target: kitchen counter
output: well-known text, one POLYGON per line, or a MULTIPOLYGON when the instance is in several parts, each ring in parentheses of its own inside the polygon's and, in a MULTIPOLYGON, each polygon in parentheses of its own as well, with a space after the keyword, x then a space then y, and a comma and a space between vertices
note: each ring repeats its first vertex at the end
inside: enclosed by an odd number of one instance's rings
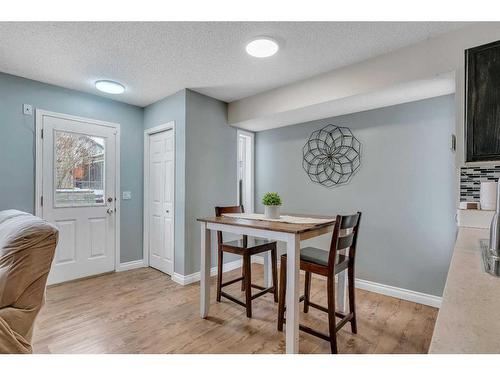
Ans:
POLYGON ((444 291, 442 304, 437 319, 430 347, 429 353, 500 353, 500 279, 483 272, 479 240, 489 238, 489 230, 473 228, 461 227, 459 230, 444 291))

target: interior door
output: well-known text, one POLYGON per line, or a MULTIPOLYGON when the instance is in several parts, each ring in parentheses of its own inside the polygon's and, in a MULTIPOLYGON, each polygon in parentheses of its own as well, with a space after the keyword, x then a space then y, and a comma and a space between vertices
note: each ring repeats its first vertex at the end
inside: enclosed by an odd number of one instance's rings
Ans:
POLYGON ((116 128, 62 117, 43 115, 42 120, 42 217, 56 225, 59 230, 59 241, 49 278, 49 283, 57 283, 107 272, 115 270, 115 238, 116 224, 115 220, 116 128))
POLYGON ((149 244, 149 252, 150 266, 170 275, 173 275, 174 247, 174 140, 172 130, 166 130, 161 132, 149 135, 149 174, 148 178, 149 192, 148 196, 149 244))

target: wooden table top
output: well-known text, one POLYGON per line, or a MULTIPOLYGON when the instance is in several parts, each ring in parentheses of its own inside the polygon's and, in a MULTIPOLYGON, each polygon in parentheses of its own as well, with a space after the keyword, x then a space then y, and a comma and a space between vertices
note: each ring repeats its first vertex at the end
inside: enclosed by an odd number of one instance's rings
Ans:
POLYGON ((287 215, 326 219, 331 219, 331 221, 318 224, 297 224, 281 222, 260 220, 246 219, 236 218, 224 216, 216 217, 198 218, 197 221, 202 222, 212 223, 236 226, 280 232, 290 233, 294 233, 298 234, 331 226, 335 223, 335 217, 315 215, 293 214, 287 214, 287 215))

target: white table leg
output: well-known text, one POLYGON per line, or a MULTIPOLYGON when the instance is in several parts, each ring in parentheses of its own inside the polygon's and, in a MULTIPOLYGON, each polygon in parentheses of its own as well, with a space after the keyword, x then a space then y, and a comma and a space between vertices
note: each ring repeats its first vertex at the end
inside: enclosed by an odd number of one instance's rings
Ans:
POLYGON ((344 271, 339 273, 338 276, 337 283, 338 281, 337 294, 337 306, 339 311, 344 312, 346 311, 347 301, 347 270, 344 271))
POLYGON ((263 252, 264 266, 264 287, 269 288, 272 284, 272 273, 271 260, 271 256, 270 252, 265 252, 264 254, 263 252))
POLYGON ((201 259, 200 292, 200 313, 202 318, 206 318, 208 316, 210 303, 210 280, 211 258, 211 231, 207 227, 205 222, 201 222, 201 259))
POLYGON ((286 306, 286 354, 297 354, 299 351, 299 290, 300 258, 300 239, 299 235, 291 234, 288 237, 286 244, 287 258, 287 275, 286 306))

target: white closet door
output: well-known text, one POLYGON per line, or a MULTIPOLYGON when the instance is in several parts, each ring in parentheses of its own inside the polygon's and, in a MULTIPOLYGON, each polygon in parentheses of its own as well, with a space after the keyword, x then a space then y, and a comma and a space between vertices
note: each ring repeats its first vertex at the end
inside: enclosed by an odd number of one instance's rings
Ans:
POLYGON ((174 141, 172 129, 149 135, 149 213, 149 252, 150 266, 155 268, 169 275, 173 275, 174 245, 174 227, 173 223, 174 217, 174 141))

